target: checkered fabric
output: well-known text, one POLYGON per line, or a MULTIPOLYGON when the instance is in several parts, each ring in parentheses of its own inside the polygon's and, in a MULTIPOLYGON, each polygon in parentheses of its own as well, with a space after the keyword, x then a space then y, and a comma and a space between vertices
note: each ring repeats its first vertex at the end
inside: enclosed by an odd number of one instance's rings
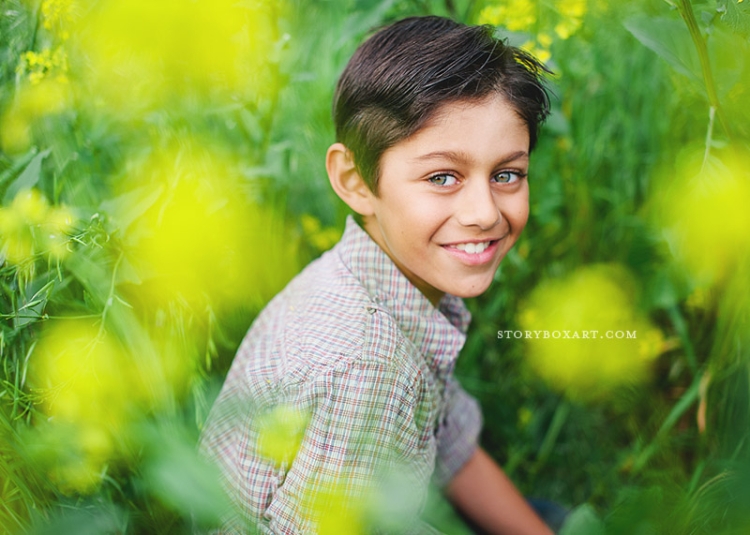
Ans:
POLYGON ((201 442, 202 450, 219 465, 236 508, 227 517, 224 533, 256 531, 266 534, 312 534, 343 529, 335 522, 364 522, 363 517, 379 519, 382 530, 400 533, 436 533, 418 519, 430 480, 444 486, 475 451, 482 418, 476 401, 463 391, 451 375, 471 317, 460 299, 447 294, 436 309, 407 279, 372 239, 350 218, 339 244, 307 267, 259 315, 241 345, 205 427, 201 442))

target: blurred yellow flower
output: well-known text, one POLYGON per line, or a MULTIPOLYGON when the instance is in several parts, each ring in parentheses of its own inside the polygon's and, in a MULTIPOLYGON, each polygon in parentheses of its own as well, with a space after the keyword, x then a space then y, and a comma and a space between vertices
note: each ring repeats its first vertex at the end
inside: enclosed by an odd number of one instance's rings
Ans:
POLYGON ((557 11, 564 17, 581 19, 587 13, 587 0, 557 0, 556 5, 557 11))
POLYGON ((9 207, 0 209, 0 243, 2 243, 2 254, 10 264, 21 265, 31 262, 37 254, 47 254, 56 259, 63 258, 68 252, 66 246, 69 240, 66 234, 72 229, 73 221, 72 214, 64 206, 56 207, 50 206, 44 196, 35 189, 19 191, 9 207))
POLYGON ((367 509, 362 499, 353 497, 347 490, 344 482, 326 484, 321 488, 312 489, 308 498, 309 504, 306 505, 310 519, 316 526, 315 533, 322 535, 363 535, 370 532, 365 525, 367 509))
POLYGON ((542 63, 547 63, 551 58, 551 53, 549 49, 550 40, 547 35, 541 33, 536 41, 528 41, 520 47, 528 52, 538 59, 542 63))
POLYGON ((205 306, 208 302, 214 307, 241 305, 259 307, 279 291, 299 269, 298 242, 292 238, 281 216, 274 210, 260 205, 253 201, 238 174, 236 165, 218 149, 211 151, 190 140, 183 140, 149 159, 130 174, 132 178, 121 182, 131 188, 125 197, 136 195, 138 201, 113 208, 113 217, 124 227, 128 259, 139 274, 145 297, 161 304, 179 298, 191 305, 205 306), (143 212, 143 203, 151 205, 143 212))
POLYGON ((44 0, 41 5, 41 9, 44 28, 60 37, 63 41, 70 37, 69 26, 73 20, 73 0, 44 0))
POLYGON ((559 21, 554 29, 555 33, 562 39, 567 39, 576 32, 579 28, 581 24, 580 19, 567 18, 559 21))
POLYGON ((279 405, 259 418, 257 426, 259 437, 259 448, 261 455, 273 461, 278 465, 291 463, 295 457, 300 446, 309 420, 309 415, 302 413, 293 407, 279 405))
POLYGON ((99 487, 105 474, 107 464, 113 454, 114 446, 113 439, 109 432, 95 425, 85 423, 76 427, 74 434, 54 433, 47 440, 51 438, 55 441, 58 448, 65 449, 50 459, 44 459, 51 464, 50 473, 50 479, 55 482, 62 492, 66 494, 89 494, 95 492, 99 487))
POLYGON ((523 31, 527 32, 532 31, 537 19, 538 6, 536 1, 532 0, 508 0, 500 4, 485 7, 479 14, 478 24, 490 24, 496 26, 502 26, 511 31, 523 31))
POLYGON ((37 84, 42 81, 45 77, 51 77, 62 82, 67 82, 68 62, 68 57, 66 51, 60 47, 55 48, 46 48, 38 52, 30 51, 24 52, 21 56, 19 64, 16 69, 17 73, 28 78, 32 84, 37 84))
POLYGON ((275 21, 284 6, 278 3, 240 2, 233 0, 198 0, 187 2, 176 0, 132 0, 125 2, 117 0, 103 0, 78 21, 74 33, 78 69, 92 96, 104 110, 129 118, 132 112, 170 104, 176 96, 201 92, 208 94, 225 91, 248 98, 248 93, 267 96, 278 89, 266 71, 280 37, 274 35, 275 21))
POLYGON ((92 321, 80 320, 57 320, 46 328, 30 360, 30 375, 33 388, 41 393, 44 413, 47 417, 45 433, 59 452, 52 461, 51 478, 56 481, 63 492, 89 493, 96 489, 104 473, 104 466, 115 454, 115 443, 131 416, 135 400, 130 362, 123 349, 113 338, 92 321))
POLYGON ((48 78, 41 76, 37 83, 22 84, 14 101, 6 111, 0 123, 0 145, 3 150, 12 153, 20 152, 28 149, 32 143, 32 127, 35 121, 49 115, 60 113, 68 107, 70 100, 70 89, 68 83, 60 77, 48 78))
POLYGON ((692 170, 701 156, 697 155, 679 165, 671 184, 664 191, 662 200, 658 205, 657 224, 665 228, 674 252, 696 280, 703 284, 719 283, 734 273, 736 267, 749 257, 750 246, 750 212, 746 209, 750 202, 750 157, 730 157, 724 162, 711 162, 696 176, 692 170))
POLYGON ((576 33, 581 27, 585 16, 588 10, 588 4, 587 0, 557 0, 555 5, 558 16, 558 21, 554 29, 558 37, 564 40, 576 33))
POLYGON ((339 240, 342 234, 341 230, 331 227, 327 227, 323 228, 320 220, 308 214, 301 215, 301 225, 307 241, 319 251, 326 251, 335 245, 339 240))
POLYGON ((542 284, 533 291, 520 313, 519 322, 522 329, 517 337, 525 340, 528 350, 527 356, 529 365, 553 387, 573 398, 587 400, 606 396, 612 389, 620 385, 637 383, 648 376, 651 361, 663 351, 662 333, 636 310, 629 276, 622 267, 600 265, 582 268, 562 280, 552 280, 542 284))
POLYGON ((104 428, 118 429, 125 419, 131 405, 130 376, 130 365, 124 352, 115 340, 91 321, 77 320, 59 320, 48 327, 34 353, 33 368, 36 387, 42 390, 44 397, 44 410, 47 415, 60 421, 95 425, 104 428))
POLYGON ((517 413, 518 428, 522 429, 527 428, 533 417, 533 414, 531 410, 524 406, 519 409, 517 413))
POLYGON ((579 30, 582 25, 584 17, 588 10, 588 0, 555 0, 551 2, 542 2, 538 0, 507 0, 487 6, 481 11, 478 20, 478 24, 489 24, 503 27, 513 32, 524 32, 532 36, 522 47, 534 55, 543 63, 549 61, 551 56, 550 49, 553 40, 551 36, 552 31, 560 39, 567 39, 579 30))

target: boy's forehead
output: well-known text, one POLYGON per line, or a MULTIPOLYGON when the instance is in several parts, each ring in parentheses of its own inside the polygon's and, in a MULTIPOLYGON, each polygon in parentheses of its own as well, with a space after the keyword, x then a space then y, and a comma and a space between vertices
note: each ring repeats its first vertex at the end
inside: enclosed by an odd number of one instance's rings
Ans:
POLYGON ((484 165, 491 161, 494 166, 501 162, 514 161, 518 163, 529 160, 530 137, 528 124, 504 97, 496 95, 487 98, 472 100, 458 100, 444 106, 442 110, 411 135, 395 143, 383 152, 380 157, 381 171, 403 165, 429 168, 434 164, 439 166, 450 162, 460 165, 474 165, 479 162, 484 165))
POLYGON ((411 140, 426 130, 433 128, 438 128, 458 119, 462 113, 477 107, 483 107, 485 112, 497 116, 498 120, 502 120, 506 114, 501 113, 494 104, 499 101, 502 108, 512 111, 513 116, 525 124, 524 120, 516 107, 512 105, 502 92, 498 91, 479 98, 474 98, 454 99, 440 104, 419 126, 412 134, 394 145, 394 146, 411 140))

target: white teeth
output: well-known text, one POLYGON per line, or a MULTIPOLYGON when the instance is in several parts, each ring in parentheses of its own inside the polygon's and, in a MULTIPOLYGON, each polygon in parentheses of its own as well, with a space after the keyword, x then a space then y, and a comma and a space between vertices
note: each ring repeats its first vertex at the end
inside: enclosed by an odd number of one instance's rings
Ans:
POLYGON ((490 242, 470 243, 466 243, 458 244, 454 245, 454 247, 470 254, 477 254, 481 253, 489 246, 490 242))

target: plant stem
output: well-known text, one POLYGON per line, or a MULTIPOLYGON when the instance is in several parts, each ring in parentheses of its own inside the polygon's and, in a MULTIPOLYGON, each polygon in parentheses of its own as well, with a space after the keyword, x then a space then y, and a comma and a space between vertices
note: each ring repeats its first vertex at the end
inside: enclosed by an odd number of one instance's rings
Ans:
POLYGON ((674 406, 651 442, 638 453, 632 468, 632 473, 637 474, 642 470, 650 459, 656 452, 661 444, 661 442, 676 424, 682 416, 699 398, 702 375, 696 375, 691 385, 674 406))
POLYGON ((716 113, 716 109, 714 106, 710 106, 709 111, 709 122, 706 135, 704 156, 701 168, 701 173, 705 170, 710 154, 716 113))
POLYGON ((110 281, 109 292, 101 314, 100 327, 98 332, 97 339, 101 339, 104 335, 107 315, 114 302, 115 294, 115 289, 118 269, 125 253, 121 252, 120 253, 113 268, 111 280, 110 281))
POLYGON ((537 470, 541 468, 546 461, 553 449, 559 435, 569 415, 571 406, 568 402, 561 400, 556 409, 549 427, 541 445, 539 450, 537 463, 534 468, 537 470))
POLYGON ((680 0, 678 6, 679 11, 687 26, 694 44, 698 53, 705 85, 710 106, 714 109, 727 135, 731 139, 731 133, 728 122, 725 117, 719 101, 715 83, 712 73, 710 63, 706 42, 698 26, 690 0, 680 0))
POLYGON ((694 375, 698 373, 698 363, 696 354, 688 332, 688 325, 678 307, 673 305, 667 310, 669 318, 677 333, 684 348, 687 362, 690 369, 694 375))

